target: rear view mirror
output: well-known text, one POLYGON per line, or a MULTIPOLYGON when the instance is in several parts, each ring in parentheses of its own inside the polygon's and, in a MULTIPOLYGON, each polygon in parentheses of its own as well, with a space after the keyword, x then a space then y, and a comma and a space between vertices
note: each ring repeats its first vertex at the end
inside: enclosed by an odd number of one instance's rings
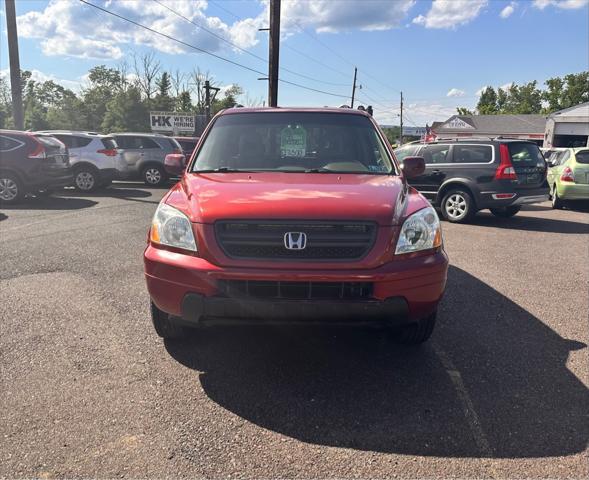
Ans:
POLYGON ((164 166, 167 173, 173 176, 177 176, 182 175, 185 169, 186 157, 182 154, 169 154, 165 156, 164 166))
POLYGON ((401 165, 404 176, 408 179, 414 178, 421 175, 425 172, 425 161, 423 157, 415 156, 405 157, 401 165))

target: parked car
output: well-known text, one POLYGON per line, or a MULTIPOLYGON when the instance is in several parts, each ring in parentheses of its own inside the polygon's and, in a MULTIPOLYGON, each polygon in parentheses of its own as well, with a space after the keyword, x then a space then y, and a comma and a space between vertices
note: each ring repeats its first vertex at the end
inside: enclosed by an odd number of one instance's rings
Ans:
POLYGON ((13 204, 19 202, 28 193, 49 192, 55 188, 71 185, 72 181, 72 173, 66 146, 54 137, 43 134, 10 130, 0 130, 0 202, 4 204, 13 204))
POLYGON ((584 147, 580 148, 566 148, 560 149, 551 154, 549 158, 549 168, 547 176, 553 208, 558 209, 563 208, 565 201, 584 201, 589 200, 589 148, 584 147))
POLYGON ((190 158, 192 154, 195 149, 200 137, 184 137, 176 136, 178 137, 173 137, 179 144, 183 152, 187 159, 191 159, 190 158))
POLYGON ((428 340, 434 328, 437 308, 444 291, 448 265, 438 216, 427 200, 407 183, 408 177, 422 173, 425 167, 422 158, 405 158, 403 169, 397 164, 386 140, 368 113, 350 109, 226 109, 213 119, 180 181, 163 198, 153 218, 144 255, 146 281, 151 300, 152 319, 156 332, 165 339, 182 336, 186 328, 226 322, 291 322, 372 323, 395 330, 401 342, 416 344, 428 340))
POLYGON ((142 133, 115 133, 110 135, 114 138, 118 146, 122 151, 123 156, 129 168, 129 173, 131 177, 140 178, 149 186, 162 186, 168 179, 168 175, 165 169, 164 164, 166 155, 172 153, 181 154, 182 150, 177 141, 173 138, 158 134, 142 133))
POLYGON ((110 185, 113 180, 125 179, 128 175, 129 169, 113 137, 105 135, 101 135, 91 132, 63 131, 53 130, 43 132, 51 135, 63 142, 68 148, 70 159, 70 164, 73 168, 74 180, 74 187, 81 191, 89 192, 110 185))
POLYGON ((426 144, 411 144, 394 150, 398 160, 415 155, 424 157, 426 165, 425 173, 412 179, 410 183, 436 206, 441 209, 442 214, 448 221, 458 223, 468 222, 479 210, 488 209, 496 216, 505 218, 514 216, 519 212, 523 204, 536 203, 548 200, 549 189, 546 180, 546 162, 536 143, 524 140, 500 138, 490 139, 466 139, 440 140, 426 144))

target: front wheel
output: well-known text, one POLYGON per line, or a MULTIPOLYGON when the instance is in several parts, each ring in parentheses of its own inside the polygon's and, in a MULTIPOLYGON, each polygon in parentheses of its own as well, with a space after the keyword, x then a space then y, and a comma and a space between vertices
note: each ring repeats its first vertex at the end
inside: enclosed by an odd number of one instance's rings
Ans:
POLYGON ((476 212, 474 202, 471 195, 467 191, 459 189, 454 189, 446 193, 441 202, 441 208, 442 214, 447 221, 454 223, 466 223, 473 217, 476 212))
POLYGON ((167 175, 163 168, 163 167, 153 165, 151 166, 147 166, 143 171, 142 177, 144 182, 147 186, 158 187, 164 184, 167 179, 167 175))
POLYGON ((514 216, 521 210, 521 206, 508 206, 510 207, 498 208, 491 208, 490 210, 493 215, 502 218, 509 218, 514 216))
POLYGON ((421 319, 417 322, 403 327, 397 334, 395 338, 398 343, 409 345, 418 345, 427 341, 432 336, 436 321, 436 311, 430 315, 421 319))
POLYGON ((12 205, 21 201, 24 196, 24 192, 22 184, 16 176, 8 173, 0 173, 0 204, 12 205))
POLYGON ((182 338, 185 334, 185 329, 171 318, 168 314, 162 311, 151 301, 151 316, 153 325, 156 332, 161 338, 168 339, 175 339, 182 338))

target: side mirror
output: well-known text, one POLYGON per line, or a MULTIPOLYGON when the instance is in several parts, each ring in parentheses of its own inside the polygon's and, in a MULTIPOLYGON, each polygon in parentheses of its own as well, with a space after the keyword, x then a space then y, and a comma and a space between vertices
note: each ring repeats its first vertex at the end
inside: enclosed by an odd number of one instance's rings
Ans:
POLYGON ((405 158, 402 163, 401 166, 404 176, 408 179, 414 178, 421 175, 425 172, 425 161, 423 157, 414 156, 410 156, 405 158))
POLYGON ((164 167, 167 173, 173 176, 178 176, 182 175, 185 169, 186 157, 182 154, 169 154, 165 156, 164 167))

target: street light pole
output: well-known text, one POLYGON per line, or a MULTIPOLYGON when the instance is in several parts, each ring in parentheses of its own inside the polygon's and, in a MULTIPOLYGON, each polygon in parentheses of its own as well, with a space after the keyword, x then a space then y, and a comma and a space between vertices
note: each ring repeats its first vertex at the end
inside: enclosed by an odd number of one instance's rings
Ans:
POLYGON ((355 66, 354 70, 354 74, 353 85, 351 100, 351 106, 352 110, 354 108, 354 104, 356 87, 357 72, 357 68, 355 66))
POLYGON ((269 48, 268 103, 270 107, 277 107, 278 89, 279 67, 280 28, 280 18, 281 0, 270 0, 270 15, 269 48))
POLYGON ((19 60, 18 41, 15 8, 15 0, 5 0, 5 5, 7 29, 7 33, 9 56, 11 86, 12 102, 12 110, 15 128, 19 130, 24 130, 24 118, 22 98, 22 92, 20 66, 19 60))

